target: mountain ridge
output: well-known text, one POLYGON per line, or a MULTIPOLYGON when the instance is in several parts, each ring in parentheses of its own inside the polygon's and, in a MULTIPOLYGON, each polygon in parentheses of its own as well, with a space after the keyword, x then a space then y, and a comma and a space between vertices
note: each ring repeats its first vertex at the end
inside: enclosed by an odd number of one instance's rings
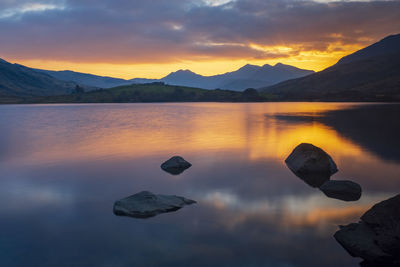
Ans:
POLYGON ((188 69, 182 69, 172 72, 160 79, 151 79, 141 78, 125 79, 109 77, 71 71, 66 70, 62 71, 55 71, 36 69, 37 71, 46 73, 58 79, 66 81, 70 81, 89 86, 104 88, 110 88, 135 83, 142 84, 140 83, 163 82, 172 85, 195 87, 207 89, 225 89, 229 90, 242 91, 248 88, 256 88, 276 83, 287 79, 299 77, 313 73, 314 71, 297 68, 293 66, 278 63, 273 66, 266 64, 262 66, 247 64, 234 71, 228 72, 221 74, 206 76, 198 74, 188 69))
POLYGON ((314 73, 314 71, 301 69, 293 66, 278 63, 273 66, 266 64, 262 66, 247 64, 234 71, 211 76, 203 76, 195 73, 189 70, 179 70, 168 75, 160 80, 168 84, 205 88, 206 89, 221 89, 238 91, 242 91, 248 88, 256 88, 277 83, 281 81, 293 78, 305 76, 314 73))

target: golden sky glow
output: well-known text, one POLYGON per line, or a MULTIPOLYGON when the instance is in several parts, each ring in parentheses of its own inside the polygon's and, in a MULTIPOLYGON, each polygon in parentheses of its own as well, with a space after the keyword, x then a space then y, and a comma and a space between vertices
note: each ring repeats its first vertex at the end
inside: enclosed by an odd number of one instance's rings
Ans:
POLYGON ((282 63, 305 69, 319 71, 334 64, 342 57, 380 40, 389 35, 398 33, 400 22, 398 15, 400 11, 400 2, 375 0, 367 1, 294 0, 280 1, 240 0, 137 1, 116 1, 98 0, 95 5, 91 0, 74 1, 70 0, 56 1, 38 0, 33 4, 28 0, 0 2, 0 36, 8 36, 1 41, 0 58, 31 67, 52 70, 70 70, 99 75, 130 79, 135 78, 161 78, 178 69, 189 69, 199 74, 209 76, 236 70, 246 64, 260 65, 282 63))
MULTIPOLYGON (((358 45, 348 45, 350 46, 340 47, 344 50, 336 51, 307 51, 301 52, 297 55, 289 57, 277 58, 268 60, 262 59, 225 59, 190 61, 184 61, 169 63, 125 64, 97 63, 90 63, 44 60, 16 60, 11 58, 7 60, 31 67, 52 70, 73 70, 78 72, 89 73, 97 75, 128 79, 137 78, 161 78, 174 71, 181 69, 189 69, 194 72, 202 75, 209 76, 234 71, 247 64, 260 65, 268 64, 273 65, 280 63, 291 65, 299 68, 320 71, 336 63, 342 57, 356 51, 362 47, 358 45)), ((281 51, 291 51, 290 47, 277 46, 264 48, 258 47, 258 49, 281 51)), ((331 47, 341 46, 338 44, 331 47)))

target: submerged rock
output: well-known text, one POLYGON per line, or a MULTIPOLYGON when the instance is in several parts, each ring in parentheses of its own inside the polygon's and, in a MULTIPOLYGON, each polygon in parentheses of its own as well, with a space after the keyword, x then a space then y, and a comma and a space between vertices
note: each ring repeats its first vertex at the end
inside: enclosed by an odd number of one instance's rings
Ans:
POLYGON ((345 180, 327 180, 320 188, 320 190, 328 197, 342 200, 347 201, 355 201, 360 199, 362 192, 361 186, 358 184, 354 182, 345 180))
POLYGON ((341 229, 335 233, 334 237, 352 256, 362 258, 368 262, 363 264, 374 263, 381 263, 400 264, 400 195, 381 202, 375 205, 362 216, 360 223, 353 223, 345 226, 341 226, 341 229))
POLYGON ((196 203, 196 201, 173 195, 156 195, 148 191, 144 191, 122 199, 115 202, 114 205, 113 211, 115 215, 124 216, 128 216, 136 218, 147 218, 155 216, 161 213, 169 212, 178 210, 184 206, 196 203))
POLYGON ((302 143, 295 148, 285 161, 285 162, 289 168, 295 175, 299 177, 312 187, 319 187, 325 182, 330 179, 330 175, 331 176, 338 171, 337 167, 335 163, 331 157, 324 151, 320 148, 308 143, 302 143))
POLYGON ((171 174, 176 175, 180 174, 181 173, 188 168, 192 166, 192 164, 183 159, 183 158, 179 156, 175 156, 166 161, 167 162, 162 163, 161 168, 165 171, 171 174))

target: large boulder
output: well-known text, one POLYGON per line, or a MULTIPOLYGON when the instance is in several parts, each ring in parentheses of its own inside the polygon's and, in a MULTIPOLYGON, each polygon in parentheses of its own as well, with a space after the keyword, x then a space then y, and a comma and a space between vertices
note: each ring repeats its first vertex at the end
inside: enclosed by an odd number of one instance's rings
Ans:
POLYGON ((324 151, 320 148, 308 143, 303 143, 298 145, 287 158, 285 162, 289 168, 295 175, 299 177, 312 187, 319 187, 325 182, 330 179, 330 175, 331 176, 338 171, 337 167, 335 163, 331 157, 324 151))
POLYGON ((360 223, 353 223, 345 226, 341 226, 341 229, 335 233, 334 238, 353 256, 362 258, 368 262, 377 263, 381 263, 400 264, 400 195, 381 202, 375 205, 362 216, 360 223))
POLYGON ((165 171, 171 174, 176 175, 180 174, 181 173, 188 168, 192 166, 192 164, 186 161, 186 160, 179 156, 173 156, 173 157, 163 163, 162 162, 161 168, 165 171))
POLYGON ((386 261, 390 260, 390 256, 381 249, 375 242, 377 236, 375 232, 366 224, 361 222, 362 223, 352 223, 348 225, 344 226, 340 226, 340 230, 334 234, 335 239, 346 249, 351 256, 356 257, 360 257, 368 261, 386 261))
POLYGON ((178 210, 184 206, 196 203, 196 201, 188 199, 183 197, 172 195, 156 195, 148 191, 144 191, 122 199, 115 202, 114 205, 113 211, 115 215, 124 216, 128 216, 136 218, 147 218, 155 216, 161 213, 169 212, 178 210))
POLYGON ((396 196, 389 199, 376 204, 361 217, 361 220, 370 226, 379 236, 376 240, 378 246, 382 248, 385 252, 393 255, 397 254, 400 260, 400 194, 396 196))
POLYGON ((355 201, 360 199, 362 193, 362 189, 360 185, 354 182, 345 180, 327 180, 319 189, 328 197, 338 199, 346 201, 355 201))

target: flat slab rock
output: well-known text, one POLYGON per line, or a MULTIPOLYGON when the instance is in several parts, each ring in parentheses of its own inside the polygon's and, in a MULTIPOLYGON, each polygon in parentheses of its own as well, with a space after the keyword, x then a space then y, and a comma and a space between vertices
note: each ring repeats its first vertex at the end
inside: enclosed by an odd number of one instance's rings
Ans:
POLYGON ((313 187, 319 187, 325 182, 330 179, 330 177, 338 171, 336 164, 331 157, 322 149, 311 144, 306 143, 302 143, 295 148, 287 158, 285 162, 289 169, 297 176, 303 180, 308 184, 313 187))
POLYGON ((328 197, 346 201, 354 201, 359 200, 362 194, 362 189, 360 185, 354 182, 346 180, 327 180, 319 189, 328 197))
POLYGON ((192 164, 186 161, 186 160, 179 156, 173 156, 168 160, 161 164, 161 168, 165 171, 171 174, 176 175, 177 175, 181 173, 188 168, 192 166, 192 164))
POLYGON ((379 263, 400 264, 400 195, 396 196, 381 202, 375 205, 362 216, 360 223, 353 223, 345 226, 341 226, 341 229, 335 233, 334 237, 352 256, 362 258, 368 262, 379 263))
POLYGON ((155 216, 162 213, 171 212, 180 209, 186 205, 194 204, 196 201, 179 196, 171 195, 156 195, 148 191, 144 191, 122 199, 115 202, 113 210, 114 214, 120 216, 128 216, 136 218, 147 218, 155 216))

